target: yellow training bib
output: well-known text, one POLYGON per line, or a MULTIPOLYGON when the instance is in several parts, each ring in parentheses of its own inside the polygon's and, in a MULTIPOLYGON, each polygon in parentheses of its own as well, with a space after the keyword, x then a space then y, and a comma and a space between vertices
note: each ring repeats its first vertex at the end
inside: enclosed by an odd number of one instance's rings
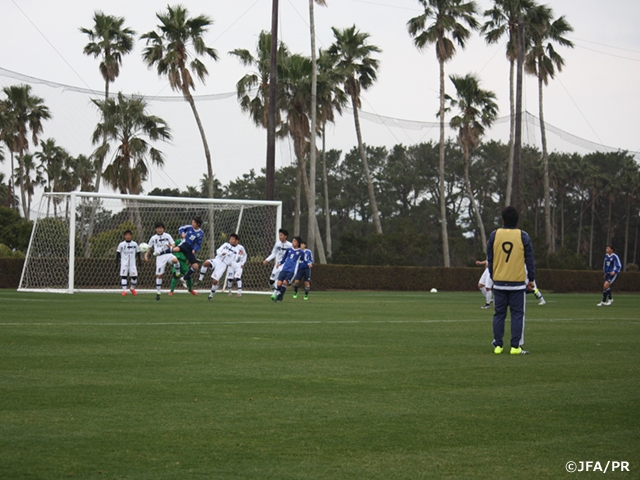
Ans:
POLYGON ((520 229, 499 228, 496 232, 493 245, 493 261, 492 276, 494 282, 526 282, 524 246, 522 240, 522 233, 520 229))

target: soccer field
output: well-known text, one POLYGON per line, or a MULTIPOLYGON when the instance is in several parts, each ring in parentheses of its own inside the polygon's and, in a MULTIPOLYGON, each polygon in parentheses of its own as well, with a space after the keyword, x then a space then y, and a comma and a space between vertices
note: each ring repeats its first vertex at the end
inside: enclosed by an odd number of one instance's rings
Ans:
POLYGON ((213 302, 183 294, 157 302, 154 295, 82 294, 69 295, 35 294, 0 291, 0 479, 145 479, 246 478, 266 479, 567 478, 566 463, 576 461, 628 461, 630 472, 613 474, 619 478, 639 478, 640 462, 640 295, 615 295, 612 307, 596 307, 601 295, 546 295, 547 306, 540 306, 529 296, 525 337, 530 355, 495 355, 490 347, 492 310, 480 310, 484 298, 478 293, 312 292, 309 301, 293 300, 289 291, 281 304, 273 304, 266 295, 248 295, 238 298, 217 294, 213 302))

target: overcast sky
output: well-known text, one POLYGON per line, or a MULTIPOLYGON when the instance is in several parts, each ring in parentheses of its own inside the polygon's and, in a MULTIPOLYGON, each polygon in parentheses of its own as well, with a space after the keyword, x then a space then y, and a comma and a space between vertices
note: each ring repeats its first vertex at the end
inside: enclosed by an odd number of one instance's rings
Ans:
MULTIPOLYGON (((640 28, 640 4, 639 0, 553 0, 548 2, 556 16, 565 15, 575 31, 568 36, 576 44, 574 49, 559 48, 567 66, 544 90, 545 121, 571 134, 599 144, 634 151, 640 150, 640 138, 637 134, 640 105, 640 28)), ((88 38, 78 30, 80 26, 91 28, 94 10, 126 17, 126 25, 140 34, 155 29, 155 13, 165 7, 163 2, 147 0, 56 0, 0 0, 2 6, 0 18, 0 68, 48 81, 94 90, 98 96, 104 89, 97 60, 81 53, 88 38)), ((328 48, 334 39, 330 27, 344 28, 353 25, 370 34, 370 42, 382 49, 378 81, 363 97, 363 110, 384 116, 435 123, 438 106, 438 67, 433 47, 419 53, 405 29, 408 19, 421 13, 417 0, 327 0, 328 7, 316 7, 316 29, 319 48, 328 48)), ((210 73, 205 85, 197 84, 195 95, 234 92, 237 80, 249 71, 227 52, 238 47, 254 51, 259 31, 270 28, 271 0, 187 0, 182 2, 193 15, 208 14, 215 22, 204 39, 219 52, 219 62, 206 61, 210 73)), ((252 168, 259 169, 264 163, 266 133, 254 127, 238 107, 235 97, 199 101, 213 155, 215 172, 223 184, 252 168)), ((175 130, 172 145, 158 145, 167 155, 167 167, 155 173, 146 188, 194 185, 206 169, 201 144, 187 103, 154 100, 152 113, 163 116, 175 130)), ((44 137, 53 136, 74 154, 91 152, 88 138, 95 123, 95 113, 88 96, 35 84, 34 89, 50 105, 55 118, 45 125, 44 137)), ((455 58, 446 65, 446 74, 478 73, 485 87, 497 93, 501 115, 508 115, 508 66, 504 52, 504 43, 488 46, 476 33, 464 51, 459 49, 455 58)), ((134 52, 125 57, 120 76, 111 87, 111 92, 140 93, 151 99, 174 95, 167 83, 141 62, 142 42, 137 42, 134 52)), ((294 52, 310 55, 307 0, 280 0, 280 38, 294 52)), ((363 120, 364 141, 372 145, 416 142, 434 137, 429 129, 388 128, 363 120)), ((355 142, 352 120, 347 114, 328 135, 329 146, 348 150, 355 142)), ((524 104, 528 111, 538 116, 537 84, 533 77, 527 77, 524 104)), ((291 163, 291 154, 286 143, 279 146, 278 166, 291 163)), ((0 74, 0 87, 21 82, 0 74)), ((506 130, 497 126, 493 136, 505 139, 506 130)), ((490 0, 477 1, 482 11, 491 6, 490 0)), ((8 174, 7 161, 0 170, 8 174)))

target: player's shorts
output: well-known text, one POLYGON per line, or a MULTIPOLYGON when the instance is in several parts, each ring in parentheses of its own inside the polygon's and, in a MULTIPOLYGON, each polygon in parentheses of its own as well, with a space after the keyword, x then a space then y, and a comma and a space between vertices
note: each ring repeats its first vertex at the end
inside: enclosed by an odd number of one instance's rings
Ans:
POLYGON ((167 254, 162 254, 156 257, 156 275, 160 275, 164 274, 165 270, 167 264, 172 263, 174 258, 174 255, 166 253, 167 254))
POLYGON ((305 268, 303 269, 299 269, 297 273, 296 272, 295 280, 297 281, 302 279, 306 282, 310 282, 311 273, 311 269, 309 268, 305 268))
POLYGON ((194 253, 192 253, 192 248, 191 246, 186 244, 187 243, 181 243, 179 246, 180 250, 185 256, 187 260, 190 265, 195 263, 199 263, 194 253))
POLYGON ((134 265, 120 265, 120 276, 123 277, 137 277, 138 275, 138 268, 134 265))
POLYGON ((605 280, 606 281, 610 283, 611 286, 617 279, 618 278, 618 274, 617 273, 612 276, 608 274, 605 280))
POLYGON ((212 266, 212 270, 211 278, 219 282, 224 276, 228 266, 225 262, 218 260, 210 260, 212 266))
POLYGON ((297 272, 291 271, 287 271, 281 270, 278 276, 278 281, 287 282, 287 284, 290 284, 294 277, 296 273, 297 272))
POLYGON ((244 269, 238 264, 234 264, 236 265, 231 265, 228 270, 227 277, 228 280, 237 279, 239 279, 238 280, 242 278, 243 271, 244 269))
POLYGON ((486 267, 479 281, 479 284, 485 286, 485 288, 490 289, 493 287, 493 281, 490 275, 488 267, 487 269, 486 267))
POLYGON ((274 267, 270 276, 270 281, 274 282, 279 279, 279 275, 283 267, 282 265, 278 266, 274 266, 274 267))

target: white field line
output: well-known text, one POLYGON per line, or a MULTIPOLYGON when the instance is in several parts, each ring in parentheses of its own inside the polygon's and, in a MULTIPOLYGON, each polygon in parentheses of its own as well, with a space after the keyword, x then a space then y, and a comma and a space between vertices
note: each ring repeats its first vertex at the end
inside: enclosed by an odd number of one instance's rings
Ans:
MULTIPOLYGON (((372 321, 364 320, 338 320, 316 321, 209 321, 187 322, 16 322, 0 323, 0 327, 5 326, 181 326, 220 325, 311 325, 334 324, 417 324, 444 323, 475 322, 489 323, 492 319, 426 319, 424 320, 376 320, 372 321)), ((640 323, 640 318, 617 318, 570 318, 548 319, 529 319, 525 321, 539 323, 594 321, 618 321, 640 323)))

